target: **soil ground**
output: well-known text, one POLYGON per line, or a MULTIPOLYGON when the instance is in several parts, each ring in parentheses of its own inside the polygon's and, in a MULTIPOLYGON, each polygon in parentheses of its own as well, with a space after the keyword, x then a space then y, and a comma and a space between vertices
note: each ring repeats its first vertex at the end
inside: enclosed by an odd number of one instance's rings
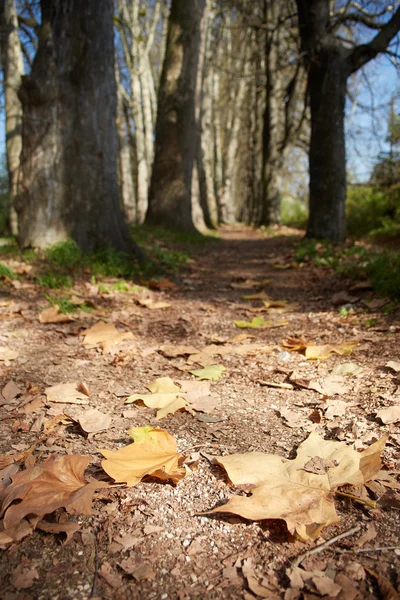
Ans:
POLYGON ((294 245, 301 233, 283 228, 269 235, 243 227, 222 228, 219 242, 200 246, 192 261, 176 280, 177 288, 151 292, 156 300, 167 300, 171 307, 153 311, 135 302, 131 292, 114 290, 106 294, 88 280, 76 281, 73 289, 98 307, 91 313, 79 313, 71 323, 43 324, 38 321, 39 310, 49 306, 41 289, 28 277, 21 286, 4 285, 0 311, 0 344, 18 352, 18 359, 1 362, 0 455, 19 454, 36 445, 30 460, 39 463, 52 454, 79 454, 94 457, 87 476, 99 478, 101 457, 98 448, 116 449, 130 443, 127 428, 145 425, 164 428, 177 439, 179 449, 199 466, 176 485, 148 479, 133 487, 113 486, 96 493, 92 516, 68 515, 60 510, 46 519, 51 522, 76 521, 81 528, 69 538, 37 529, 29 536, 6 547, 0 554, 0 596, 6 600, 51 599, 171 599, 330 598, 395 598, 400 585, 400 502, 398 492, 379 484, 368 490, 369 498, 378 501, 376 509, 345 496, 334 500, 341 521, 322 530, 317 540, 304 543, 290 536, 283 520, 254 522, 223 513, 207 516, 199 514, 225 502, 235 493, 223 469, 213 462, 215 456, 258 451, 293 459, 297 447, 314 428, 325 438, 353 445, 360 451, 388 432, 382 467, 395 475, 399 472, 400 423, 384 425, 375 412, 400 402, 400 375, 385 364, 400 360, 399 308, 385 314, 381 308, 368 309, 364 301, 375 298, 371 290, 348 292, 354 284, 321 267, 283 268, 291 264, 294 245), (158 350, 162 344, 190 345, 200 348, 241 334, 233 320, 250 320, 259 314, 260 302, 241 299, 264 288, 272 299, 298 303, 292 311, 271 317, 288 322, 281 327, 242 330, 254 336, 251 342, 262 342, 271 347, 269 353, 223 355, 214 361, 227 367, 221 379, 210 384, 220 401, 210 414, 178 412, 158 421, 152 408, 123 404, 127 395, 148 391, 144 386, 159 377, 194 380, 185 357, 168 358, 158 350), (112 416, 110 428, 87 436, 75 422, 54 418, 82 407, 50 403, 43 391, 51 385, 84 380, 90 392, 89 407, 112 416), (361 373, 347 378, 348 393, 327 397, 305 386, 271 387, 266 383, 286 384, 294 371, 298 380, 324 380, 337 365, 350 362, 364 367, 361 373), (287 337, 301 337, 323 344, 359 339, 352 356, 333 355, 325 361, 305 360, 304 354, 285 351, 281 344, 287 337), (131 331, 136 336, 133 347, 128 341, 103 355, 98 348, 84 347, 80 333, 101 319, 114 323, 120 331, 131 331), (286 575, 296 556, 358 525, 359 531, 302 560, 302 568, 315 574, 300 592, 286 575), (333 294, 342 291, 358 297, 353 311, 339 313, 340 306, 333 303, 333 294), (337 415, 325 408, 333 400, 348 402, 348 408, 337 415), (316 585, 321 571, 340 587, 334 589, 316 585), (20 392, 12 399, 3 388, 12 380, 20 392))

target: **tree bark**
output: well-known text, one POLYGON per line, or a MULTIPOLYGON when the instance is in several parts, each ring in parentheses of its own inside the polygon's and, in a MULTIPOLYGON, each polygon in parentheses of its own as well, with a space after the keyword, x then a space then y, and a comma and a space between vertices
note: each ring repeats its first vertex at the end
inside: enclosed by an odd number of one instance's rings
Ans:
POLYGON ((124 107, 124 100, 120 81, 119 80, 119 71, 118 66, 116 63, 117 87, 117 123, 118 145, 118 161, 119 183, 120 198, 126 217, 128 223, 133 224, 138 224, 137 214, 136 192, 133 178, 131 148, 127 126, 124 107))
POLYGON ((346 234, 345 204, 346 196, 346 172, 344 124, 345 112, 346 84, 347 78, 345 58, 340 48, 327 48, 326 52, 321 52, 319 56, 319 62, 311 65, 309 73, 309 90, 311 114, 311 135, 309 157, 310 187, 310 214, 307 232, 307 237, 316 238, 325 238, 337 243, 344 241, 346 234))
POLYGON ((169 22, 166 53, 160 83, 156 133, 155 155, 149 197, 149 208, 145 222, 183 230, 194 230, 192 215, 192 176, 197 144, 195 110, 196 78, 200 47, 200 26, 205 6, 205 0, 199 0, 189 3, 185 0, 172 0, 169 22))
POLYGON ((6 125, 6 150, 9 180, 9 224, 12 235, 18 235, 18 219, 14 204, 18 193, 18 185, 20 169, 20 158, 22 147, 22 120, 23 110, 18 94, 24 72, 22 53, 18 30, 18 23, 15 0, 4 0, 0 3, 1 41, 1 52, 4 75, 4 82, 6 125))
POLYGON ((117 174, 116 91, 114 66, 113 0, 41 0, 42 22, 39 37, 39 46, 30 75, 24 78, 20 93, 24 109, 23 129, 22 174, 17 206, 20 226, 19 238, 22 246, 45 247, 72 237, 86 252, 106 245, 127 251, 136 249, 131 240, 119 206, 117 174))
POLYGON ((352 49, 346 48, 334 34, 330 12, 330 0, 296 0, 301 41, 301 48, 308 70, 308 86, 310 98, 311 118, 311 141, 309 157, 310 183, 310 216, 307 237, 325 238, 337 243, 343 242, 346 235, 345 203, 346 191, 346 169, 344 123, 344 111, 348 77, 369 61, 385 50, 400 28, 400 6, 391 18, 379 27, 379 31, 369 43, 359 45, 352 49))

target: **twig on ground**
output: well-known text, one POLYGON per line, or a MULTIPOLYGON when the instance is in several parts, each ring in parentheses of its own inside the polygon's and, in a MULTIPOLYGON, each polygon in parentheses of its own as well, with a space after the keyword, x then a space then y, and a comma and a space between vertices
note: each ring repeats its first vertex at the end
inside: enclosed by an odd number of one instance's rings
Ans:
POLYGON ((386 547, 369 548, 349 549, 345 550, 339 549, 336 551, 341 554, 360 553, 362 553, 375 552, 393 550, 399 550, 400 552, 400 546, 388 546, 386 547))
POLYGON ((337 535, 323 543, 305 552, 300 555, 292 562, 291 567, 297 567, 308 557, 321 552, 333 544, 342 539, 350 536, 360 531, 361 527, 362 526, 358 525, 342 533, 337 535))

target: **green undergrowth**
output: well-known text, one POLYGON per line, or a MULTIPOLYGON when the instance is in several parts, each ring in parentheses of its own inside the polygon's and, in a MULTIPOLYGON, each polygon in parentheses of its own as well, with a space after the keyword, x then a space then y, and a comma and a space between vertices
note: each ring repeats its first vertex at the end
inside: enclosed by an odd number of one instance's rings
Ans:
POLYGON ((400 301, 400 252, 395 250, 382 250, 368 247, 359 243, 349 243, 344 246, 336 246, 326 241, 318 241, 305 239, 298 243, 294 253, 294 259, 300 263, 308 262, 320 267, 331 268, 348 279, 357 280, 369 280, 378 295, 400 301))
POLYGON ((93 307, 85 303, 79 305, 72 303, 68 297, 64 296, 54 296, 45 294, 45 298, 47 299, 51 306, 58 305, 60 313, 67 314, 72 313, 78 311, 91 312, 93 309, 93 307))
MULTIPOLYGON (((140 262, 135 255, 131 255, 108 248, 85 254, 73 240, 58 243, 43 251, 29 249, 22 252, 11 238, 0 247, 0 257, 17 259, 34 265, 32 276, 43 289, 71 289, 75 280, 85 278, 104 285, 109 290, 130 291, 131 286, 127 281, 143 281, 177 275, 182 270, 199 247, 205 247, 211 242, 217 241, 215 236, 196 233, 173 232, 160 228, 143 227, 133 227, 133 239, 142 249, 146 258, 140 262), (122 280, 110 286, 102 281, 105 277, 122 280)), ((6 264, 0 263, 0 277, 12 279, 16 277, 6 264)))

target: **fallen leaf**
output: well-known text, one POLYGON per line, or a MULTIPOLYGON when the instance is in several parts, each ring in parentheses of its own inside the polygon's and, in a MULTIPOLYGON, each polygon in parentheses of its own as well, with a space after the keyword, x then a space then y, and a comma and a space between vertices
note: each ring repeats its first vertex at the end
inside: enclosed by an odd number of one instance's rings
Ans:
POLYGON ((11 577, 11 583, 14 588, 21 589, 26 589, 32 586, 35 579, 39 579, 39 573, 37 569, 29 558, 25 556, 23 556, 20 563, 12 570, 11 577))
POLYGON ((116 451, 100 450, 105 458, 102 462, 102 466, 105 472, 117 482, 133 486, 140 482, 146 474, 162 481, 172 481, 176 483, 186 475, 186 469, 179 467, 179 461, 184 459, 183 455, 177 452, 177 442, 167 431, 148 427, 130 429, 137 441, 116 451))
POLYGON ((357 341, 345 341, 340 344, 312 345, 307 346, 305 353, 305 357, 310 360, 324 360, 330 357, 334 353, 338 354, 343 356, 351 354, 354 348, 359 342, 357 341))
POLYGON ((122 576, 115 571, 108 562, 104 562, 98 572, 98 573, 112 588, 117 589, 123 586, 123 580, 122 576))
POLYGON ((344 383, 344 377, 336 375, 329 375, 320 383, 317 381, 310 381, 309 385, 309 389, 312 389, 318 392, 324 396, 332 396, 338 394, 346 394, 349 390, 349 386, 344 383))
POLYGON ((45 324, 73 322, 74 318, 73 316, 63 313, 59 313, 59 305, 55 304, 55 305, 49 308, 42 311, 39 315, 39 319, 40 323, 45 324))
POLYGON ((85 336, 83 343, 83 345, 99 345, 102 349, 104 353, 108 353, 111 347, 125 340, 130 340, 135 338, 132 332, 119 332, 113 323, 107 323, 100 321, 97 324, 86 330, 81 334, 85 336))
POLYGON ((169 393, 177 393, 180 391, 180 387, 176 385, 170 377, 162 377, 157 379, 153 382, 144 386, 148 389, 153 393, 160 393, 164 394, 169 393))
MULTIPOLYGON (((28 516, 34 515, 40 519, 45 515, 49 514, 62 507, 72 514, 90 515, 93 495, 96 489, 108 486, 103 482, 97 481, 86 483, 83 472, 91 461, 91 457, 72 455, 52 455, 43 462, 18 473, 12 477, 12 482, 5 490, 2 497, 1 511, 4 515, 3 522, 5 533, 14 540, 21 540, 21 533, 18 528, 20 523, 28 516), (21 500, 18 504, 13 504, 17 500, 21 500)), ((23 532, 24 536, 30 534, 33 528, 23 532)))
POLYGON ((197 377, 201 380, 217 380, 221 379, 222 375, 227 369, 222 365, 217 364, 213 364, 202 369, 189 371, 189 372, 197 377))
POLYGON ((343 363, 338 365, 331 370, 331 375, 338 376, 344 376, 353 375, 355 376, 360 375, 364 372, 364 368, 356 363, 349 362, 347 363, 343 363))
POLYGON ((364 567, 365 571, 374 577, 379 588, 380 596, 383 600, 400 600, 400 595, 387 579, 374 571, 365 566, 364 567))
POLYGON ((349 403, 342 400, 332 400, 326 402, 325 407, 326 408, 325 412, 325 416, 328 420, 336 416, 342 416, 348 413, 350 407, 357 406, 357 403, 349 403))
POLYGON ((375 298, 369 301, 363 301, 366 306, 370 309, 373 310, 378 309, 383 307, 391 301, 388 299, 379 299, 375 298))
POLYGON ((242 321, 238 320, 234 321, 235 325, 239 328, 252 328, 256 329, 273 328, 284 326, 287 324, 287 321, 283 319, 282 320, 274 321, 266 320, 262 317, 255 317, 250 321, 242 321))
POLYGON ((342 305, 348 303, 352 304, 357 302, 360 298, 350 295, 347 291, 343 290, 343 291, 336 292, 332 297, 332 302, 335 306, 342 305))
POLYGON ((159 351, 165 356, 169 358, 174 358, 179 356, 183 356, 200 353, 200 351, 196 348, 192 346, 177 345, 164 345, 159 347, 159 351))
POLYGON ((208 513, 220 512, 236 514, 250 520, 281 519, 286 522, 289 532, 304 540, 313 539, 318 536, 323 527, 338 521, 333 499, 334 493, 339 487, 347 484, 356 486, 363 484, 377 474, 381 466, 380 455, 387 440, 385 436, 365 450, 359 453, 345 444, 322 439, 315 431, 298 447, 295 460, 289 460, 276 455, 253 452, 216 458, 216 462, 226 470, 229 478, 233 484, 242 486, 257 485, 251 492, 251 497, 243 496, 234 496, 224 505, 215 508, 208 513), (329 461, 336 461, 337 465, 322 474, 309 473, 303 469, 313 456, 329 461))
POLYGON ((377 418, 380 418, 383 423, 386 424, 396 423, 400 421, 400 404, 379 410, 376 414, 377 418))
POLYGON ((312 427, 311 423, 301 414, 291 410, 287 408, 281 408, 279 411, 280 414, 285 421, 285 424, 289 427, 294 429, 298 429, 300 427, 304 429, 305 431, 309 431, 312 427))
POLYGON ((96 433, 96 432, 108 429, 111 425, 112 419, 110 415, 102 413, 96 409, 90 409, 79 416, 78 422, 82 429, 87 433, 96 433))
POLYGON ((356 547, 359 548, 363 547, 365 544, 375 539, 377 535, 377 531, 375 526, 372 522, 367 525, 367 529, 366 530, 358 539, 355 544, 356 547))
POLYGON ((159 409, 155 417, 159 420, 163 418, 169 414, 177 412, 179 410, 186 408, 186 402, 182 396, 178 393, 156 393, 152 394, 135 394, 131 395, 125 400, 125 404, 129 404, 141 400, 148 408, 159 409))
POLYGON ((132 394, 125 400, 125 404, 131 404, 141 400, 147 407, 151 408, 158 409, 156 417, 159 420, 170 414, 182 409, 186 409, 186 402, 180 392, 180 387, 175 384, 171 378, 167 377, 157 379, 152 383, 145 386, 153 393, 149 394, 132 394))
POLYGON ((280 596, 274 593, 269 589, 265 587, 259 583, 259 579, 256 575, 254 565, 253 567, 251 556, 243 561, 242 568, 242 572, 247 581, 248 586, 251 592, 258 596, 262 598, 266 598, 272 600, 279 600, 280 596))
POLYGON ((10 361, 15 359, 19 356, 18 352, 14 351, 7 347, 0 347, 0 361, 10 361))
POLYGON ((268 301, 269 299, 269 297, 267 293, 266 293, 264 289, 263 291, 253 294, 249 295, 246 295, 242 296, 242 299, 249 300, 256 300, 261 299, 259 300, 264 300, 268 301))
POLYGON ((2 390, 2 395, 4 399, 7 403, 11 402, 12 400, 22 393, 20 388, 13 382, 15 381, 10 380, 4 387, 2 390))
POLYGON ((288 338, 281 343, 281 347, 289 351, 297 351, 301 352, 305 349, 305 355, 308 360, 325 360, 334 353, 338 354, 342 356, 351 354, 354 348, 359 342, 355 340, 351 341, 344 341, 339 344, 333 344, 317 345, 312 342, 307 342, 303 339, 299 338, 288 338))
POLYGON ((48 401, 58 403, 81 404, 81 405, 88 404, 89 391, 84 383, 74 382, 76 383, 71 383, 59 384, 45 389, 45 393, 48 401))
POLYGON ((53 534, 66 533, 66 541, 68 542, 73 536, 80 528, 80 524, 76 522, 70 521, 71 522, 49 523, 42 520, 37 524, 36 529, 44 531, 48 533, 55 533, 53 534))
POLYGON ((136 300, 140 305, 145 307, 151 310, 156 310, 163 309, 171 307, 171 305, 169 302, 161 301, 157 301, 152 298, 143 298, 137 297, 136 300))
POLYGON ((385 366, 395 371, 396 372, 400 372, 400 362, 394 361, 388 361, 385 366))
POLYGON ((206 380, 200 381, 196 381, 178 380, 178 382, 181 387, 181 393, 189 406, 195 411, 207 413, 211 412, 217 405, 219 401, 219 397, 211 395, 210 382, 206 380))

